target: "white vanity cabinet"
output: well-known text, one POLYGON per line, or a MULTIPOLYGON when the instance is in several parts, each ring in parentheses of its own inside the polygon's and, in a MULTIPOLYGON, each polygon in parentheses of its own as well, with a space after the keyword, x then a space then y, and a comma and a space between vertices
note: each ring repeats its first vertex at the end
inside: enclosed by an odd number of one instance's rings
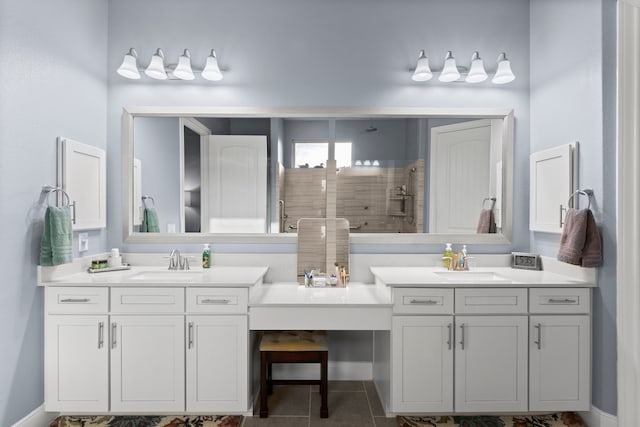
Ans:
POLYGON ((190 287, 92 287, 86 286, 66 287, 46 286, 45 380, 45 402, 47 411, 68 412, 160 413, 175 412, 242 413, 250 409, 248 378, 248 288, 190 287))
POLYGON ((588 410, 590 403, 590 288, 488 288, 482 287, 452 288, 408 288, 394 287, 390 369, 390 396, 386 406, 391 413, 460 413, 588 410))
POLYGON ((530 356, 530 398, 529 407, 531 411, 549 411, 578 410, 586 411, 590 409, 591 381, 590 373, 591 363, 590 356, 591 352, 590 289, 541 289, 531 289, 531 309, 530 326, 529 352, 530 356))
POLYGON ((109 352, 108 340, 107 289, 47 288, 45 299, 46 312, 45 341, 45 409, 51 412, 69 411, 86 412, 100 412, 107 411, 109 402, 108 374, 109 352))
POLYGON ((248 289, 222 289, 196 288, 187 290, 187 312, 196 314, 187 314, 186 385, 187 383, 186 406, 187 411, 210 411, 217 412, 224 411, 243 412, 249 409, 248 362, 248 344, 249 340, 247 311, 248 289))

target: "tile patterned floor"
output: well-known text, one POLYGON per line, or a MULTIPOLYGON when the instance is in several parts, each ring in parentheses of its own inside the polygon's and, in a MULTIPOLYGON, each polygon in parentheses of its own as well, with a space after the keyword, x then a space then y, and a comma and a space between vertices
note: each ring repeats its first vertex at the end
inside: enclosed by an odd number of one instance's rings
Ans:
POLYGON ((386 418, 373 383, 368 381, 330 381, 328 398, 329 418, 323 419, 319 417, 320 399, 317 386, 275 386, 273 395, 269 396, 269 418, 259 418, 258 413, 259 407, 255 408, 254 417, 244 417, 242 427, 317 427, 397 427, 397 422, 395 418, 386 418))

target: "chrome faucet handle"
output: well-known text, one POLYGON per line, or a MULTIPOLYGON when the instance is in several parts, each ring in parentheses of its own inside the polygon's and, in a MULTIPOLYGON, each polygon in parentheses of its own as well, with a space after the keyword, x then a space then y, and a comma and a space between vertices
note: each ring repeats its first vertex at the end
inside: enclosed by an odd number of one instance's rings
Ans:
POLYGON ((173 249, 170 254, 169 257, 169 265, 168 269, 171 270, 177 270, 180 265, 180 254, 179 250, 175 249, 173 249))
POLYGON ((190 270, 189 260, 187 259, 190 257, 185 256, 181 258, 180 265, 180 270, 190 270))

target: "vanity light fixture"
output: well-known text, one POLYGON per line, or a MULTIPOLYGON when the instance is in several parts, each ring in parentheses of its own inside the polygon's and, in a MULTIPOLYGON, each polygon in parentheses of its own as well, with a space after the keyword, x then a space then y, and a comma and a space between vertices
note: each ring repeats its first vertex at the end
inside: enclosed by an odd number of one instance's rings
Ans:
POLYGON ((188 49, 184 49, 184 53, 179 58, 178 63, 176 67, 173 71, 173 75, 178 78, 182 80, 193 80, 195 77, 191 67, 190 53, 188 49))
POLYGON ((510 62, 507 58, 504 52, 499 55, 498 60, 498 68, 492 80, 493 83, 498 84, 503 84, 508 83, 514 80, 515 76, 511 69, 510 62))
MULTIPOLYGON (((484 66, 484 63, 478 51, 474 52, 471 58, 471 64, 469 68, 462 66, 458 66, 454 57, 452 51, 447 51, 443 68, 439 73, 438 80, 444 82, 455 82, 464 81, 468 83, 479 83, 487 80, 488 76, 484 66)), ((512 81, 516 78, 511 69, 510 62, 507 58, 504 52, 499 55, 497 62, 497 69, 491 81, 495 84, 504 84, 512 81)), ((419 82, 431 80, 434 73, 429 66, 429 62, 424 50, 421 50, 418 59, 417 66, 412 72, 411 80, 419 82)))
POLYGON ((471 66, 469 72, 464 80, 469 83, 477 83, 487 80, 488 76, 484 68, 483 60, 480 57, 477 51, 472 55, 471 66))
POLYGON ((454 81, 459 80, 460 76, 460 72, 458 71, 455 59, 453 56, 452 51, 448 51, 445 60, 444 67, 438 79, 443 82, 450 82, 454 81))
POLYGON ((135 49, 131 48, 127 54, 125 54, 123 61, 119 68, 118 67, 117 73, 122 76, 131 79, 140 79, 141 77, 139 71, 137 67, 137 53, 135 49))
POLYGON ((434 76, 430 68, 428 58, 425 54, 425 50, 421 50, 419 56, 416 68, 412 76, 412 80, 417 81, 427 81, 429 80, 434 76))
POLYGON ((161 48, 158 48, 156 52, 152 57, 151 61, 148 67, 146 68, 145 73, 149 77, 160 80, 166 80, 168 77, 165 70, 164 63, 164 54, 161 48))
MULTIPOLYGON (((177 64, 170 64, 165 67, 164 58, 164 53, 161 48, 158 48, 152 58, 144 73, 151 78, 161 80, 194 80, 195 76, 194 71, 198 71, 204 79, 211 81, 217 81, 222 80, 223 76, 218 64, 215 50, 212 49, 210 54, 206 59, 206 64, 204 70, 193 70, 191 64, 191 55, 189 49, 184 49, 183 53, 178 59, 177 64)), ((137 60, 138 55, 135 49, 131 48, 125 55, 122 63, 116 72, 122 76, 129 79, 140 79, 142 69, 138 68, 137 60)))
POLYGON ((202 73, 202 77, 208 80, 213 81, 217 81, 222 80, 223 76, 219 68, 215 51, 216 50, 212 49, 210 54, 207 58, 205 67, 202 73))

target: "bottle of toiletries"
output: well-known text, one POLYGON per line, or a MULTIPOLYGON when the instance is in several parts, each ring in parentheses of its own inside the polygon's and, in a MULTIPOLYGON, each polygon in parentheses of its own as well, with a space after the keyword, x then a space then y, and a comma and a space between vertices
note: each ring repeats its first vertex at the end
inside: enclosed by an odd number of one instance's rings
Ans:
POLYGON ((450 243, 446 243, 446 246, 443 255, 443 264, 445 268, 450 269, 452 266, 453 259, 454 257, 454 253, 452 249, 452 244, 450 243))
POLYGON ((202 267, 205 268, 210 268, 211 266, 211 252, 210 245, 205 243, 202 256, 202 267))

